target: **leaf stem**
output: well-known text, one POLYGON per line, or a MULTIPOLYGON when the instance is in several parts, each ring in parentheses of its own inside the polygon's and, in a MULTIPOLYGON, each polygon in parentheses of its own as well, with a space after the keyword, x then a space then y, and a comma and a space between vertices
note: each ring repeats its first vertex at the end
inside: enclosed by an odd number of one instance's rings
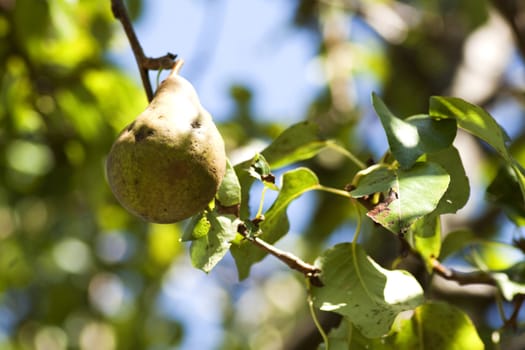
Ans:
POLYGON ((268 188, 268 187, 264 186, 261 195, 261 197, 258 210, 256 214, 255 218, 260 218, 262 214, 264 204, 264 200, 266 192, 268 188))
POLYGON ((157 90, 160 84, 160 77, 163 70, 164 69, 159 69, 157 73, 156 80, 156 88, 157 90))
POLYGON ((499 293, 496 293, 495 298, 496 303, 498 312, 501 319, 504 324, 508 321, 507 320, 504 309, 503 304, 501 297, 499 293))
POLYGON ((352 200, 352 203, 356 211, 357 217, 357 222, 355 231, 354 236, 352 241, 352 245, 355 246, 357 244, 359 236, 361 232, 362 224, 362 220, 360 211, 360 207, 357 205, 355 200, 352 200))
POLYGON ((311 292, 311 284, 309 279, 307 277, 306 281, 307 287, 307 301, 310 313, 313 321, 323 340, 325 346, 325 350, 329 350, 329 342, 328 337, 321 324, 318 318, 313 304, 313 300, 311 292))
POLYGON ((328 187, 323 185, 319 185, 318 189, 323 191, 341 196, 352 199, 353 198, 350 194, 350 193, 344 190, 336 189, 337 188, 328 187))
POLYGON ((133 27, 125 6, 122 0, 111 0, 111 7, 114 17, 120 21, 126 34, 135 58, 146 94, 149 102, 153 99, 153 92, 149 77, 148 70, 171 69, 174 64, 176 56, 170 53, 157 58, 146 57, 133 27))

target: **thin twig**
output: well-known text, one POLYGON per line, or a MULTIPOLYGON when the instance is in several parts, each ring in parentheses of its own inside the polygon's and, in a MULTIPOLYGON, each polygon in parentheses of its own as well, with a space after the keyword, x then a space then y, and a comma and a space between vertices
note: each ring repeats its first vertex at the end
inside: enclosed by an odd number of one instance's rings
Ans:
MULTIPOLYGON (((484 284, 493 286, 497 286, 496 280, 489 274, 483 271, 465 272, 459 272, 448 268, 443 265, 436 259, 432 259, 432 266, 434 271, 443 278, 454 281, 461 285, 476 284, 484 284)), ((510 328, 517 329, 517 322, 519 313, 525 301, 525 295, 520 294, 515 296, 514 301, 514 308, 511 315, 507 320, 502 308, 500 308, 500 313, 504 323, 503 328, 510 328)))
POLYGON ((523 304, 525 300, 525 296, 523 295, 517 295, 515 300, 514 301, 514 309, 511 315, 508 320, 505 321, 504 327, 509 327, 515 330, 517 330, 518 324, 518 319, 519 313, 523 304))
POLYGON ((290 267, 290 268, 300 272, 306 276, 314 286, 322 286, 322 283, 319 278, 320 269, 315 266, 305 262, 298 257, 288 252, 281 250, 259 238, 250 234, 241 226, 238 231, 245 239, 270 254, 274 256, 290 267))
POLYGON ((493 277, 489 274, 483 271, 464 272, 460 272, 453 269, 448 268, 440 263, 437 259, 432 259, 432 267, 435 272, 442 277, 448 280, 456 281, 459 285, 478 284, 485 284, 495 286, 497 285, 493 277))
POLYGON ((140 73, 141 79, 149 102, 153 99, 153 92, 149 77, 148 70, 172 69, 176 56, 170 53, 158 58, 152 58, 146 57, 134 30, 129 16, 122 0, 111 0, 111 6, 114 17, 120 21, 126 34, 134 55, 140 73))

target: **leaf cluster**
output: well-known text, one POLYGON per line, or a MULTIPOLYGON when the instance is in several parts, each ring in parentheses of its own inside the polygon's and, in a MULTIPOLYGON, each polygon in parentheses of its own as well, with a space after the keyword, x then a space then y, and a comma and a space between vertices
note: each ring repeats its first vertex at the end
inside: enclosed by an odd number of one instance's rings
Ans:
MULTIPOLYGON (((366 167, 358 161, 359 169, 348 184, 341 189, 323 186, 314 172, 306 167, 296 167, 283 172, 278 183, 272 171, 315 156, 324 149, 331 148, 348 155, 349 151, 329 140, 320 139, 314 123, 301 123, 288 128, 265 149, 250 160, 231 167, 218 195, 217 203, 190 223, 187 236, 192 242, 190 253, 195 266, 208 273, 230 248, 241 279, 247 278, 253 265, 263 259, 269 251, 252 244, 254 236, 272 245, 287 234, 290 226, 287 209, 294 200, 309 191, 322 191, 345 198, 355 204, 358 225, 352 241, 331 246, 315 260, 316 271, 305 274, 308 279, 317 274, 310 292, 314 307, 343 315, 343 323, 331 332, 324 344, 334 343, 336 348, 354 348, 358 342, 360 347, 387 348, 423 346, 430 349, 461 348, 465 344, 481 350, 483 345, 472 322, 464 312, 446 303, 436 303, 426 298, 424 288, 413 274, 405 270, 384 268, 367 254, 365 246, 359 243, 361 220, 359 207, 364 207, 367 217, 400 239, 405 245, 399 256, 411 254, 420 258, 430 275, 439 264, 439 260, 467 249, 480 277, 468 283, 487 283, 497 287, 502 298, 509 301, 524 294, 525 284, 521 277, 521 263, 502 266, 491 265, 487 258, 491 251, 516 248, 500 243, 496 246, 488 241, 454 233, 448 234, 444 242, 440 223, 442 214, 455 213, 466 204, 470 193, 469 183, 458 151, 452 143, 459 128, 482 140, 492 147, 502 160, 502 169, 511 169, 509 176, 519 190, 525 187, 521 166, 510 154, 507 146, 508 137, 492 116, 479 107, 457 98, 435 96, 431 98, 428 114, 421 114, 402 119, 394 115, 377 95, 372 94, 372 103, 385 131, 389 148, 380 162, 366 167), (247 199, 254 181, 263 183, 260 208, 254 218, 248 217, 247 199), (236 216, 220 214, 222 202, 241 207, 236 216), (263 210, 262 201, 267 190, 278 192, 270 208, 263 210), (443 325, 444 317, 453 323, 443 325)), ((502 175, 498 175, 489 189, 497 186, 502 175)), ((454 276, 458 283, 467 283, 459 274, 454 276)), ((518 200, 522 204, 525 194, 521 190, 518 200)), ((270 252, 280 259, 283 254, 270 252)), ((300 270, 285 260, 292 268, 300 270)))

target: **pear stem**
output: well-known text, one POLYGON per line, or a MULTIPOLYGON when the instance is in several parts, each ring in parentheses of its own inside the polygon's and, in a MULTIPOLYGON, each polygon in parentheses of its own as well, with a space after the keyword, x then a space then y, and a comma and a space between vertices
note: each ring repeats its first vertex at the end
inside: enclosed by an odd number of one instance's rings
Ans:
POLYGON ((149 76, 149 70, 155 70, 170 69, 176 65, 176 55, 169 53, 163 56, 156 58, 151 58, 146 56, 135 32, 133 28, 132 23, 125 6, 122 0, 111 0, 111 6, 114 17, 120 21, 126 34, 138 66, 142 82, 149 102, 152 100, 154 95, 149 76))
POLYGON ((171 69, 171 72, 170 72, 168 77, 170 77, 178 75, 184 63, 184 61, 183 59, 179 59, 175 61, 174 65, 171 69))

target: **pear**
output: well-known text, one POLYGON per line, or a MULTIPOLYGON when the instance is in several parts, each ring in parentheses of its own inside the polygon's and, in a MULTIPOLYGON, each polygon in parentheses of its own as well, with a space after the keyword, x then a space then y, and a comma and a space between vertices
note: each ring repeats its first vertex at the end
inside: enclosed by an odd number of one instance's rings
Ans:
POLYGON ((226 162, 224 142, 210 115, 201 105, 197 94, 192 84, 178 74, 182 63, 179 59, 167 78, 160 85, 148 107, 130 124, 121 132, 112 147, 107 158, 106 167, 108 181, 113 193, 120 203, 130 212, 150 222, 161 223, 173 223, 190 217, 205 209, 214 197, 225 174, 226 162))

